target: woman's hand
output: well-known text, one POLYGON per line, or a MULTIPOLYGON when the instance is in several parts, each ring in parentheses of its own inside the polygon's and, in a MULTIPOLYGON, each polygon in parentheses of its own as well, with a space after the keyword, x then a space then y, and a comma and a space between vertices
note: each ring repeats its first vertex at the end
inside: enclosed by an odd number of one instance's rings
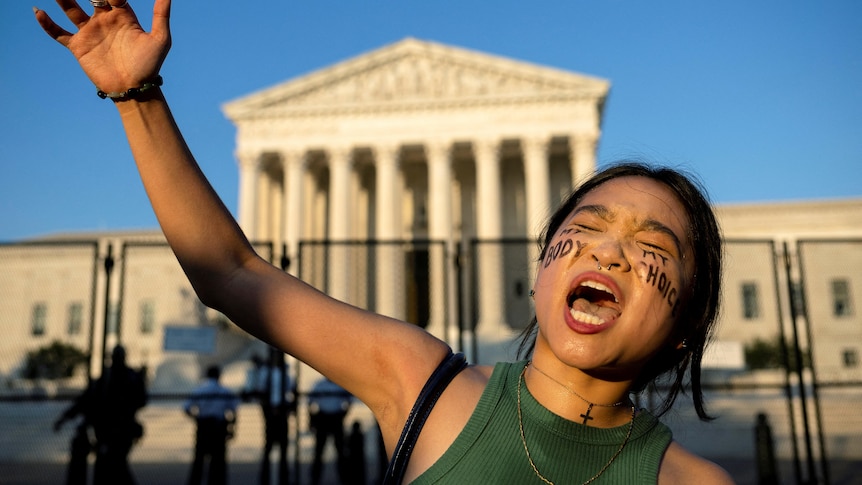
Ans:
POLYGON ((94 7, 94 13, 90 16, 73 0, 55 0, 79 31, 73 35, 55 23, 45 11, 34 8, 36 19, 48 35, 70 50, 80 64, 86 74, 98 89, 107 92, 119 92, 138 87, 157 76, 171 45, 169 25, 170 0, 154 0, 152 32, 148 33, 143 30, 127 0, 110 0, 110 4, 103 7, 94 7))

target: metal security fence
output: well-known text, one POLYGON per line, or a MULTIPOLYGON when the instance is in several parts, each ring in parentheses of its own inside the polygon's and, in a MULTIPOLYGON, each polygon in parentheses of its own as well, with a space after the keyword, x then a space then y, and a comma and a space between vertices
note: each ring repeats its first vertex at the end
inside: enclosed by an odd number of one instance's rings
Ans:
POLYGON ((808 478, 819 477, 826 482, 843 475, 844 463, 848 461, 862 462, 862 419, 855 404, 862 395, 862 319, 857 306, 862 298, 862 240, 828 240, 807 239, 797 241, 795 251, 798 276, 793 271, 792 250, 787 265, 789 278, 797 277, 790 286, 792 314, 798 328, 798 364, 794 370, 801 390, 799 407, 795 408, 804 427, 805 447, 801 455, 808 478), (805 398, 810 401, 811 406, 802 406, 805 398))
POLYGON ((862 272, 862 241, 820 241, 806 240, 778 243, 772 241, 726 240, 726 265, 723 276, 723 306, 717 342, 706 358, 707 401, 718 420, 710 424, 699 423, 684 410, 674 429, 678 440, 738 472, 734 478, 745 483, 859 483, 862 463, 862 421, 850 406, 862 393, 862 369, 856 357, 862 349, 862 321, 851 305, 862 297, 858 289, 862 272))
MULTIPOLYGON (((54 421, 102 370, 104 357, 117 342, 126 346, 129 364, 146 374, 150 401, 138 414, 145 431, 129 457, 139 483, 185 483, 192 457, 195 423, 181 412, 183 404, 209 364, 222 366, 222 382, 243 398, 228 453, 230 479, 235 483, 258 483, 262 469, 265 426, 261 405, 246 390, 256 357, 285 366, 292 379, 285 399, 292 399, 286 449, 273 449, 269 467, 274 483, 309 483, 313 444, 308 412, 309 394, 320 375, 236 329, 225 317, 201 305, 175 259, 163 241, 104 240, 0 245, 0 316, 4 337, 0 342, 0 483, 63 483, 75 426, 53 430, 54 421), (70 378, 23 377, 29 354, 56 341, 77 348, 89 358, 70 378)), ((727 240, 722 313, 717 342, 706 359, 705 379, 708 410, 718 418, 709 424, 699 421, 683 398, 665 419, 682 445, 725 466, 739 483, 802 483, 862 484, 862 417, 854 410, 862 392, 862 327, 857 306, 862 299, 862 240, 803 240, 784 243, 767 240, 727 240)), ((441 241, 302 241, 294 261, 286 257, 286 248, 267 242, 254 244, 260 255, 318 288, 359 307, 403 318, 437 334, 478 364, 513 358, 518 334, 534 315, 528 291, 538 263, 536 241, 527 239, 473 240, 451 245, 441 241)), ((361 405, 353 405, 345 421, 363 455, 361 478, 373 484, 385 462, 372 415, 361 405)), ((334 464, 324 471, 324 483, 337 483, 334 464)), ((640 402, 647 407, 657 396, 643 395, 640 402)))
POLYGON ((425 240, 404 240, 382 241, 369 240, 347 241, 312 240, 299 242, 297 276, 318 289, 361 308, 397 317, 425 328, 435 325, 448 329, 452 324, 452 296, 447 290, 454 275, 452 271, 452 255, 443 241, 425 240))

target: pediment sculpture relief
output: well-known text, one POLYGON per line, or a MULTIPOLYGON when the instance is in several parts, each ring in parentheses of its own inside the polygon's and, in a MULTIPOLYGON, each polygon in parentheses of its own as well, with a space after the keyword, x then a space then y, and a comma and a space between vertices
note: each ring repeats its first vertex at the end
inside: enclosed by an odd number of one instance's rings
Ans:
POLYGON ((517 94, 535 94, 545 91, 557 91, 572 87, 536 78, 520 77, 510 72, 495 71, 488 68, 420 57, 406 57, 393 62, 374 66, 328 84, 320 85, 314 89, 290 98, 289 104, 293 106, 304 105, 365 104, 394 102, 427 101, 438 99, 469 98, 488 96, 503 96, 517 94))

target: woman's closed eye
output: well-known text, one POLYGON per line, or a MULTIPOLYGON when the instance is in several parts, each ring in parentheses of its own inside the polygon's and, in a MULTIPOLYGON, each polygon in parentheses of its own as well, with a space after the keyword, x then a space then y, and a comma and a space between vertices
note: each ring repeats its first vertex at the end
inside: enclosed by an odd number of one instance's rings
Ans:
POLYGON ((640 244, 644 249, 652 251, 656 251, 667 252, 662 244, 653 242, 641 241, 640 244))
POLYGON ((578 223, 572 225, 575 230, 575 232, 595 232, 599 230, 597 227, 591 225, 578 223))
POLYGON ((638 246, 643 250, 645 254, 649 253, 655 255, 659 255, 664 260, 677 257, 679 253, 675 250, 676 246, 671 240, 663 241, 660 237, 656 239, 641 239, 637 241, 638 246))
POLYGON ((576 223, 572 222, 560 230, 559 234, 562 235, 595 232, 599 230, 591 225, 580 223, 576 223))

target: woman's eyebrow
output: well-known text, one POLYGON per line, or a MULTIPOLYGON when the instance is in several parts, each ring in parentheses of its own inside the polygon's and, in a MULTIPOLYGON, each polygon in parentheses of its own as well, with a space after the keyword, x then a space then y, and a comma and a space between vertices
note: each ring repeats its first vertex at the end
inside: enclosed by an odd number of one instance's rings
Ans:
POLYGON ((614 214, 606 206, 600 205, 586 205, 577 207, 571 216, 577 215, 583 212, 587 212, 595 215, 606 221, 611 222, 614 218, 614 214))

